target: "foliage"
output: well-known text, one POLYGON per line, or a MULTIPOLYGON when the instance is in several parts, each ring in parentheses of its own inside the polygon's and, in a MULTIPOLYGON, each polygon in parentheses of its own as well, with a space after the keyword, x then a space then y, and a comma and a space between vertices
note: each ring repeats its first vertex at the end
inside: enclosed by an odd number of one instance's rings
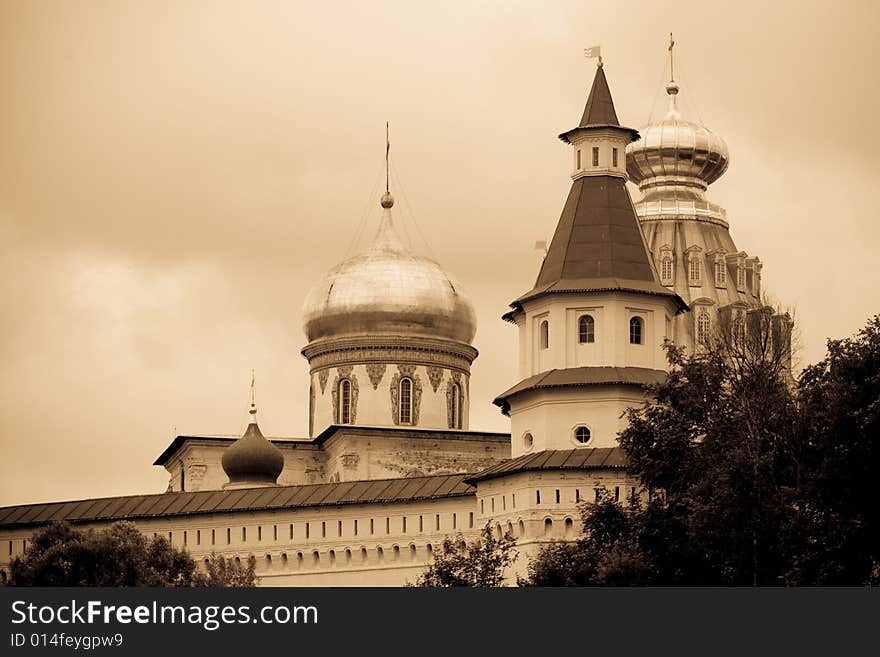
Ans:
POLYGON ((496 535, 488 523, 481 531, 480 538, 466 543, 460 533, 456 538, 446 537, 439 552, 435 553, 433 562, 423 574, 418 577, 415 586, 426 587, 495 587, 502 586, 506 569, 517 556, 514 550, 515 540, 510 534, 496 535))
POLYGON ((798 555, 790 574, 791 581, 831 585, 864 584, 880 585, 880 513, 874 479, 880 467, 880 315, 873 317, 854 338, 827 341, 827 358, 805 369, 798 382, 803 418, 797 526, 805 537, 804 548, 798 555))
MULTIPOLYGON (((253 585, 253 569, 249 568, 251 580, 241 575, 222 577, 212 576, 210 566, 207 576, 199 572, 191 556, 183 549, 173 547, 165 537, 157 536, 148 539, 130 522, 115 522, 104 530, 80 529, 65 522, 53 522, 36 531, 25 553, 10 563, 10 586, 159 586, 168 587, 253 585)), ((213 563, 216 572, 225 574, 229 569, 223 570, 215 559, 213 563)))
POLYGON ((722 324, 717 332, 694 356, 667 345, 671 374, 644 406, 628 411, 628 428, 620 434, 620 444, 629 457, 631 473, 639 478, 649 499, 619 504, 603 495, 594 503, 582 505, 585 534, 577 543, 548 545, 530 565, 527 585, 636 584, 681 585, 859 585, 880 583, 880 542, 872 474, 878 471, 877 449, 880 424, 880 317, 876 317, 853 339, 829 341, 827 359, 805 370, 796 384, 789 371, 791 323, 759 311, 751 314, 744 325, 722 324))
POLYGON ((243 564, 212 552, 205 564, 206 573, 198 573, 195 582, 196 586, 219 587, 255 587, 259 580, 255 573, 256 559, 252 556, 243 564))

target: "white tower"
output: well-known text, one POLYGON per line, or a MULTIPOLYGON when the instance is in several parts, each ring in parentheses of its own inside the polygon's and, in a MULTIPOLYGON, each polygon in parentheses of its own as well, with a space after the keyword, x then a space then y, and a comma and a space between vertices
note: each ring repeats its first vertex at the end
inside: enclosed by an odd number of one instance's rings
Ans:
POLYGON ((494 400, 511 419, 512 457, 545 450, 568 450, 581 447, 614 447, 623 423, 622 412, 644 400, 645 386, 662 380, 667 366, 662 342, 670 336, 674 316, 689 309, 680 296, 662 285, 650 257, 626 185, 626 146, 640 137, 636 131, 619 123, 601 63, 597 70, 581 123, 559 137, 574 148, 573 184, 534 288, 511 303, 512 310, 503 317, 519 326, 520 382, 494 400))

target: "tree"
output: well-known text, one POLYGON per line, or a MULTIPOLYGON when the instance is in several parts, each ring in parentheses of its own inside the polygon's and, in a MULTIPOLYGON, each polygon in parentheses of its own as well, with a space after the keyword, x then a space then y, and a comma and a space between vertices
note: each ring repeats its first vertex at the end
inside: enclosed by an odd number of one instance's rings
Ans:
POLYGON ((237 561, 227 559, 212 552, 205 564, 207 573, 199 573, 197 579, 197 585, 211 587, 255 587, 259 580, 255 573, 256 561, 255 557, 251 556, 244 565, 237 561))
POLYGON ((880 315, 876 315, 854 338, 827 341, 827 358, 805 369, 800 378, 799 387, 803 430, 800 468, 797 524, 806 539, 789 575, 790 582, 828 585, 867 584, 880 585, 880 522, 874 481, 880 464, 880 315))
POLYGON ((797 483, 798 408, 789 368, 791 321, 764 308, 744 315, 722 316, 715 333, 690 357, 677 347, 666 347, 671 370, 666 382, 657 387, 654 398, 627 413, 628 427, 620 435, 620 443, 630 459, 631 470, 649 491, 663 492, 646 513, 655 536, 651 541, 645 535, 640 541, 655 566, 658 582, 668 584, 762 585, 783 583, 786 556, 783 545, 791 517, 797 483), (683 529, 688 533, 686 545, 668 533, 665 528, 683 529))
POLYGON ((518 580, 519 586, 568 586, 613 585, 637 586, 653 583, 652 565, 638 543, 641 515, 638 499, 634 496, 624 505, 614 500, 605 488, 599 488, 595 502, 586 502, 579 505, 583 521, 583 535, 577 542, 554 541, 546 544, 529 564, 527 578, 518 580))
POLYGON ((25 553, 10 563, 10 586, 153 586, 176 587, 199 586, 253 586, 254 582, 252 563, 244 571, 239 567, 220 566, 219 557, 208 563, 214 567, 214 576, 209 566, 207 575, 198 572, 194 560, 183 548, 174 548, 166 538, 158 535, 148 539, 130 522, 121 521, 101 530, 77 528, 66 522, 53 522, 36 531, 25 553))
POLYGON ((459 586, 480 587, 495 587, 502 586, 506 569, 517 555, 514 550, 515 540, 508 534, 496 535, 488 523, 481 531, 480 538, 466 544, 460 533, 455 539, 448 537, 444 539, 440 552, 435 554, 433 562, 416 581, 415 586, 426 587, 455 587, 459 586))

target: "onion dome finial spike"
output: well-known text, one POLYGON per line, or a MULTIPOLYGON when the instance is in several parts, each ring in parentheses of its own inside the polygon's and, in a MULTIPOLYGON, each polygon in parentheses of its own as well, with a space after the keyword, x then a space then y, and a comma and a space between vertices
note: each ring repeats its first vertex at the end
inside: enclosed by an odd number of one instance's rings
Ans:
POLYGON ((677 112, 677 101, 676 97, 679 91, 679 85, 675 82, 674 75, 674 59, 673 50, 675 42, 674 41, 672 32, 670 32, 670 41, 668 49, 670 66, 670 80, 666 87, 666 91, 670 98, 669 103, 669 113, 677 112))
POLYGON ((249 416, 250 414, 249 424, 256 424, 257 422, 256 416, 257 410, 255 402, 255 372, 252 368, 252 377, 250 387, 250 393, 249 416))
POLYGON ((386 179, 386 190, 381 198, 380 205, 387 210, 394 206, 394 199, 390 192, 389 161, 390 147, 389 126, 389 122, 386 121, 386 152, 385 157, 386 179))

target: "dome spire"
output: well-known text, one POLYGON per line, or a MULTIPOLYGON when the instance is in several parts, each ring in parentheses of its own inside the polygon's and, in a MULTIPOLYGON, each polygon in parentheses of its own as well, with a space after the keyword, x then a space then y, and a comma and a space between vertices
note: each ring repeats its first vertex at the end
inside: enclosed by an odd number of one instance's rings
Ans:
POLYGON ((250 400, 248 413, 250 417, 248 424, 257 425, 257 417, 256 419, 257 410, 255 402, 255 372, 252 368, 252 375, 250 387, 250 400))
POLYGON ((380 204, 384 209, 389 210, 394 204, 394 199, 390 192, 389 169, 390 140, 389 133, 389 122, 386 121, 386 147, 385 160, 386 182, 386 189, 384 194, 381 199, 380 204))
POLYGON ((674 59, 673 50, 675 42, 674 41, 672 32, 670 32, 670 42, 668 47, 670 67, 670 80, 666 87, 667 94, 669 95, 669 115, 678 114, 676 99, 679 89, 679 85, 675 82, 674 73, 674 59))

